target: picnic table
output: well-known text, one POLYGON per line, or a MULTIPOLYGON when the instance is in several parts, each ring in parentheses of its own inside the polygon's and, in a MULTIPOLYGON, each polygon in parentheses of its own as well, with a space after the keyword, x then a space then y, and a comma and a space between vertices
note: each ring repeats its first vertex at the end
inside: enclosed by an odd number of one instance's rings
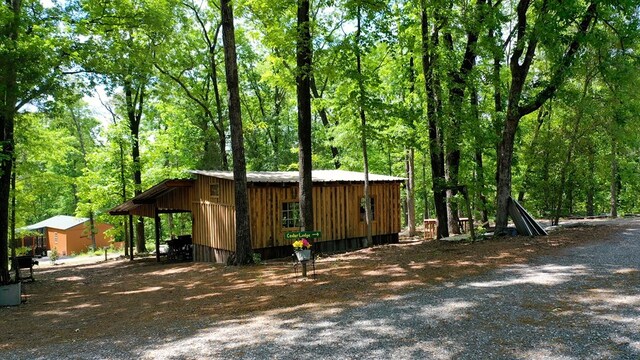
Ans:
POLYGON ((184 236, 179 236, 175 239, 167 240, 166 242, 168 246, 167 259, 175 261, 191 261, 193 258, 193 244, 191 235, 182 235, 184 236))

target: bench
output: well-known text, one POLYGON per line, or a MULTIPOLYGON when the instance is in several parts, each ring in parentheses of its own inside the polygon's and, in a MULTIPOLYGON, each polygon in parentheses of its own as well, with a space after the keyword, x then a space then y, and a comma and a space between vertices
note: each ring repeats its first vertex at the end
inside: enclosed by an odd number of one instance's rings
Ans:
POLYGON ((30 279, 31 281, 35 281, 33 274, 33 265, 38 265, 39 263, 38 261, 34 260, 32 256, 26 255, 28 256, 16 256, 15 259, 17 266, 16 276, 16 280, 19 281, 25 279, 30 279), (29 276, 22 277, 20 273, 20 269, 29 269, 30 272, 29 276))
MULTIPOLYGON (((425 240, 437 239, 437 233, 438 219, 424 219, 424 236, 425 240)), ((459 226, 461 233, 466 233, 470 231, 469 227, 470 225, 469 218, 459 218, 459 226)))

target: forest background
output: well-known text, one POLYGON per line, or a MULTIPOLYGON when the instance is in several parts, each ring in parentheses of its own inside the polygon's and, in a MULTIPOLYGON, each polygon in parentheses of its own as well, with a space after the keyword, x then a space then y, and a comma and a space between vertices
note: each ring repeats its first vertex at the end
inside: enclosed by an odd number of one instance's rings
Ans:
MULTIPOLYGON (((403 190, 403 223, 415 227, 415 218, 438 217, 441 221, 440 235, 457 231, 458 206, 464 203, 458 191, 464 184, 477 219, 506 226, 506 203, 511 194, 536 216, 557 220, 560 216, 634 213, 639 211, 640 170, 639 67, 639 4, 637 0, 570 1, 548 0, 407 1, 403 0, 315 0, 310 2, 311 66, 307 74, 312 102, 312 168, 363 171, 365 148, 370 172, 410 178, 403 190)), ((202 0, 67 0, 63 1, 3 0, 0 11, 0 117, 2 128, 0 229, 9 238, 11 230, 58 214, 73 214, 119 225, 112 234, 117 241, 125 238, 123 219, 109 216, 105 211, 164 179, 189 177, 188 170, 229 170, 233 167, 219 2, 202 0)), ((298 170, 298 108, 296 98, 297 9, 305 1, 233 0, 247 171, 298 170)))

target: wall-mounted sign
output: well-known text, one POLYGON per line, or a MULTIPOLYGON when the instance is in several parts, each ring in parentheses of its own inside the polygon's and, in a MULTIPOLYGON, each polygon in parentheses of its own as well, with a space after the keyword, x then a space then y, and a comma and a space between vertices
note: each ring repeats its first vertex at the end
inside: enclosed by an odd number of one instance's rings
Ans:
POLYGON ((321 231, 297 231, 295 232, 286 232, 285 235, 285 239, 288 240, 298 240, 303 238, 312 239, 316 239, 321 237, 321 231))

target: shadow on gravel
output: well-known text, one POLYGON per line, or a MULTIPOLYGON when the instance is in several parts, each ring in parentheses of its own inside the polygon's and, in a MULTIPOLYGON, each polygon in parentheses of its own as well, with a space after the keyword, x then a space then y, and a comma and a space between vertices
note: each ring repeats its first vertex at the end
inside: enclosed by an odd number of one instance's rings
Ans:
POLYGON ((187 338, 167 339, 140 353, 144 358, 284 358, 431 358, 436 359, 523 358, 637 359, 640 355, 640 287, 637 268, 619 267, 594 268, 585 264, 546 264, 542 265, 514 265, 472 281, 449 284, 419 291, 390 300, 364 304, 358 308, 322 307, 312 312, 272 312, 249 318, 222 322, 195 332, 187 338), (622 281, 626 285, 623 290, 619 286, 622 281))
MULTIPOLYGON (((579 358, 638 358, 640 354, 640 305, 637 300, 640 294, 637 256, 626 262, 619 261, 620 255, 589 248, 574 255, 553 258, 549 263, 524 264, 528 257, 586 236, 603 237, 607 229, 572 229, 581 236, 566 240, 561 234, 539 239, 520 238, 472 244, 441 244, 433 242, 416 242, 378 247, 323 259, 318 264, 317 280, 299 281, 289 263, 276 263, 239 269, 201 263, 158 263, 143 260, 110 262, 92 265, 53 267, 37 271, 37 282, 27 285, 28 303, 18 308, 0 309, 0 328, 11 329, 0 338, 0 359, 72 358, 95 359, 147 358, 162 359, 237 358, 443 358, 534 358, 548 356, 579 358), (608 259, 602 264, 591 259, 596 252, 608 259)), ((618 243, 615 250, 638 255, 637 245, 618 243)), ((628 228, 622 236, 637 237, 637 228, 628 228)))

